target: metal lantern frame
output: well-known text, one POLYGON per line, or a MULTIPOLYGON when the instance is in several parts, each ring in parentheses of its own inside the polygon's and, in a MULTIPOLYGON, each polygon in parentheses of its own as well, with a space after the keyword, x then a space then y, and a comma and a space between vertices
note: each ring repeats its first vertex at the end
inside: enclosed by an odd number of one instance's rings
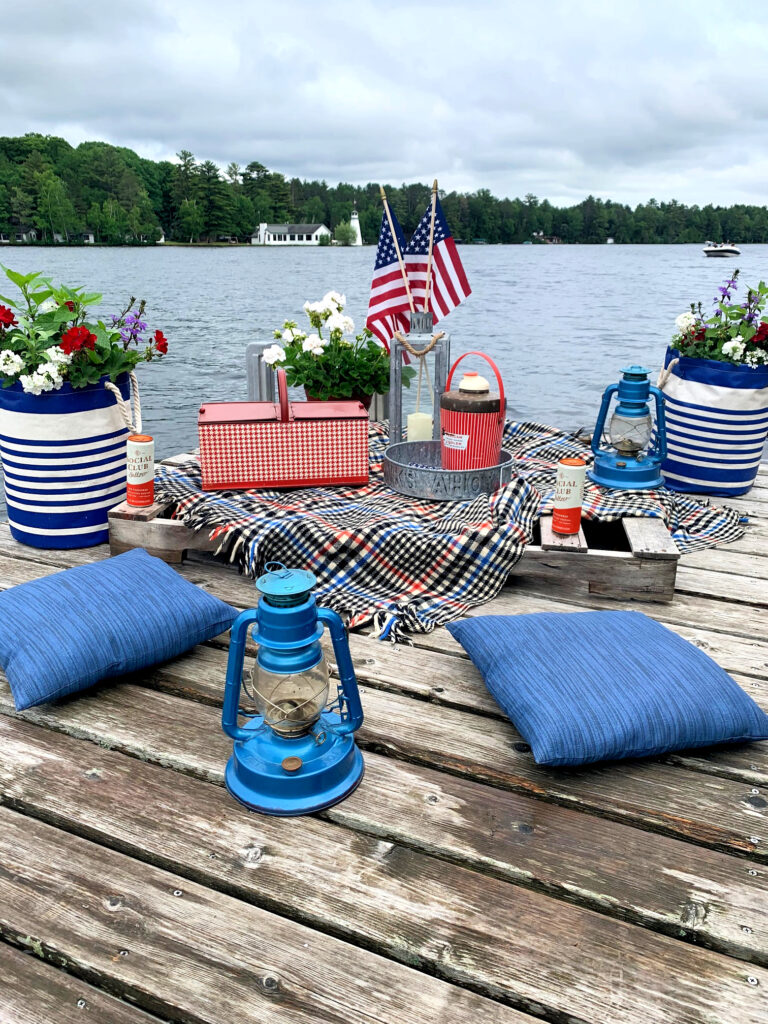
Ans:
POLYGON ((605 389, 592 438, 591 447, 595 457, 593 465, 587 472, 587 477, 598 485, 614 489, 642 490, 655 488, 663 485, 660 467, 667 455, 664 396, 658 387, 651 385, 649 379, 650 371, 644 367, 633 365, 622 369, 622 378, 605 389), (613 414, 620 413, 628 420, 644 418, 651 415, 650 401, 655 399, 656 413, 655 429, 646 448, 635 456, 622 453, 609 441, 609 448, 601 447, 613 395, 619 400, 613 414))
POLYGON ((353 736, 363 722, 363 713, 345 626, 336 611, 317 606, 311 592, 317 581, 309 571, 288 569, 281 563, 268 563, 256 586, 261 594, 257 607, 242 612, 232 625, 222 717, 222 730, 235 741, 225 772, 225 785, 232 796, 251 810, 271 815, 290 816, 309 814, 339 802, 355 789, 362 779, 365 766, 353 736), (240 705, 246 641, 249 631, 258 646, 257 665, 273 677, 305 677, 325 659, 320 642, 325 626, 330 633, 338 677, 337 693, 318 715, 307 718, 307 727, 293 732, 281 729, 259 713, 240 726, 238 717, 249 714, 240 705))
MULTIPOLYGON (((432 415, 433 423, 432 436, 433 440, 440 440, 440 397, 445 390, 450 364, 450 333, 441 332, 436 339, 432 329, 432 313, 410 313, 411 329, 406 337, 407 344, 418 354, 427 350, 434 353, 434 370, 432 383, 433 393, 433 406, 432 415)), ((402 379, 403 357, 408 350, 396 333, 390 343, 390 367, 389 422, 390 444, 397 444, 403 441, 403 386, 402 379)))

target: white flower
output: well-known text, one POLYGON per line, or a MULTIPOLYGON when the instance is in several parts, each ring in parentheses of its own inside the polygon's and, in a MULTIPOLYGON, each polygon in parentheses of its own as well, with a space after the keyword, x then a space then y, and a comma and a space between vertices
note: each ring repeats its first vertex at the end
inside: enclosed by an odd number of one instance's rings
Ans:
POLYGON ((297 328, 287 328, 281 335, 283 341, 287 344, 289 344, 294 341, 302 340, 307 336, 297 328))
POLYGON ((724 343, 722 349, 723 354, 731 357, 735 359, 739 359, 743 355, 745 347, 745 340, 740 337, 736 337, 724 343))
POLYGON ((332 290, 327 292, 321 301, 324 308, 329 309, 333 312, 341 312, 346 304, 346 297, 335 291, 332 290))
POLYGON ((278 362, 283 362, 287 358, 284 349, 279 345, 272 345, 265 349, 262 354, 262 358, 264 362, 271 366, 278 362))
POLYGON ((4 375, 9 377, 18 374, 23 367, 23 359, 17 354, 10 350, 0 350, 0 375, 4 375))
POLYGON ((349 316, 345 316, 339 312, 333 312, 326 322, 326 325, 329 331, 339 330, 343 334, 352 334, 354 331, 354 322, 349 316))
POLYGON ((30 375, 20 375, 19 380, 22 385, 23 391, 35 395, 39 395, 43 390, 42 385, 38 379, 39 375, 37 374, 30 375))
POLYGON ((64 365, 68 364, 72 361, 73 355, 65 353, 59 346, 52 346, 45 350, 45 354, 51 363, 64 365))
POLYGON ((686 334, 696 323, 696 318, 691 312, 685 312, 676 318, 675 323, 680 334, 686 334))
POLYGON ((308 351, 314 348, 324 348, 329 343, 327 339, 321 338, 317 333, 307 336, 302 345, 303 351, 308 351))
POLYGON ((37 307, 37 311, 39 314, 43 314, 58 308, 57 302, 52 298, 48 298, 37 307))
POLYGON ((311 303, 306 301, 303 308, 308 314, 313 313, 324 314, 330 311, 328 306, 323 301, 311 303))

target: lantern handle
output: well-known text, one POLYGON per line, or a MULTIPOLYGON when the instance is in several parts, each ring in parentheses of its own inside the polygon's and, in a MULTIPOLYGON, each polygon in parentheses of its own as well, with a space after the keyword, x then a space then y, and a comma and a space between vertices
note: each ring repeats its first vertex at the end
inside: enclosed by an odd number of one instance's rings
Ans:
POLYGON ((618 382, 608 386, 604 391, 601 404, 591 442, 591 449, 595 454, 599 454, 607 414, 612 396, 618 391, 619 387, 618 382))
POLYGON ((663 391, 658 387, 651 385, 649 390, 655 399, 656 407, 656 434, 658 439, 659 457, 662 462, 666 460, 667 456, 666 426, 665 407, 665 397, 663 391))
POLYGON ((236 740, 248 740, 253 734, 237 725, 244 660, 244 651, 248 628, 258 620, 258 610, 254 608, 242 612, 235 620, 231 628, 230 642, 222 717, 222 727, 226 734, 236 740))
POLYGON ((492 368, 498 381, 500 396, 499 423, 503 423, 506 415, 506 403, 503 382, 499 371, 495 363, 484 353, 477 351, 470 351, 458 357, 452 366, 448 375, 446 386, 446 392, 450 390, 451 383, 455 369, 460 361, 466 357, 472 355, 476 355, 486 360, 492 368))
POLYGON ((339 615, 331 609, 319 607, 317 611, 318 618, 328 626, 341 685, 349 717, 333 728, 338 735, 354 733, 363 723, 363 714, 358 687, 349 648, 345 627, 339 615))

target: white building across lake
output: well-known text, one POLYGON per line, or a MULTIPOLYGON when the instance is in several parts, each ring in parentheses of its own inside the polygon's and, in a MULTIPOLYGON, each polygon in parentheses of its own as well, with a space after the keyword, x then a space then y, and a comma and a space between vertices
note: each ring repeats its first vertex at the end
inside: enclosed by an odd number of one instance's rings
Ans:
POLYGON ((330 242, 331 232, 324 224, 278 224, 260 223, 257 232, 252 235, 250 244, 269 245, 321 245, 320 237, 327 236, 330 242))

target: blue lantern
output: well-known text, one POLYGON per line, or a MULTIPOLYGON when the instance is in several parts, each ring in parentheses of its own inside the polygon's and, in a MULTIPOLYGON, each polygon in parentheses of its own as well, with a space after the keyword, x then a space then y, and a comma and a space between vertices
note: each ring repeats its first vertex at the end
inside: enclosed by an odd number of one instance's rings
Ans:
POLYGON ((353 735, 364 719, 345 628, 339 616, 333 610, 317 607, 311 592, 317 581, 312 573, 271 562, 256 585, 261 594, 257 608, 242 612, 232 625, 222 721, 224 731, 235 740, 233 754, 226 767, 225 780, 229 792, 246 807, 268 814, 286 816, 307 814, 340 802, 357 787, 364 772, 363 760, 353 735), (246 637, 250 626, 258 650, 252 695, 258 715, 238 725, 246 637), (338 694, 328 707, 329 671, 320 643, 325 623, 329 628, 339 675, 338 694))
POLYGON ((622 369, 623 379, 605 389, 592 440, 591 447, 595 455, 594 464, 587 474, 592 481, 604 487, 623 489, 646 489, 661 486, 663 482, 659 467, 666 456, 664 401, 662 392, 648 381, 650 371, 639 365, 622 369), (609 423, 608 434, 610 448, 600 448, 611 399, 615 393, 618 403, 609 423), (656 408, 656 430, 648 403, 651 393, 654 397, 656 408))

